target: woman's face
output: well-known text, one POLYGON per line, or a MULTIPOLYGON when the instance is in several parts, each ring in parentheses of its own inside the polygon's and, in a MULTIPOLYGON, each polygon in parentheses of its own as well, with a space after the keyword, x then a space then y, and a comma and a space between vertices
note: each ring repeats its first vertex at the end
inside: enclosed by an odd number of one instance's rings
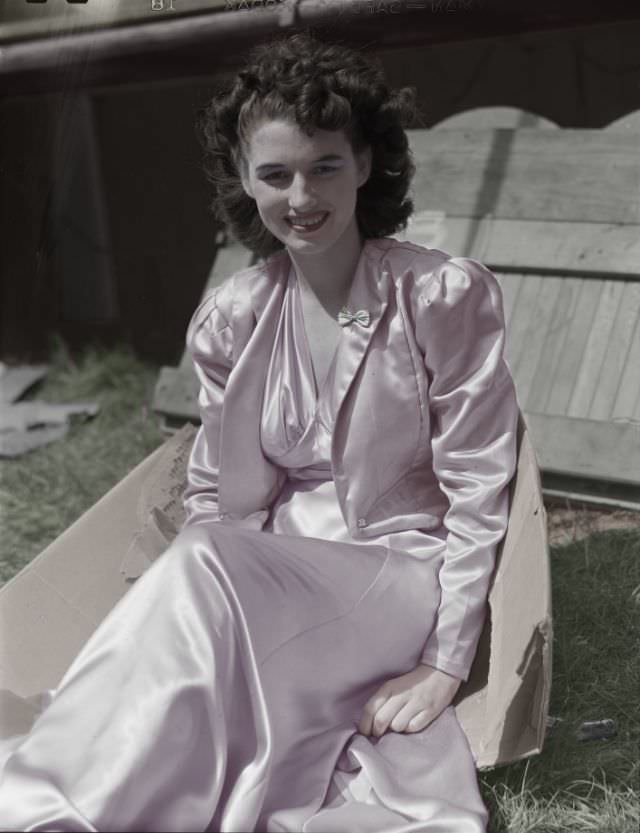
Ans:
POLYGON ((259 123, 251 134, 245 154, 242 182, 246 193, 255 199, 259 214, 266 228, 291 251, 301 254, 326 254, 347 235, 358 236, 355 212, 357 190, 368 179, 371 163, 370 150, 355 156, 349 141, 343 131, 328 131, 317 129, 310 138, 295 124, 282 120, 270 120, 259 123))

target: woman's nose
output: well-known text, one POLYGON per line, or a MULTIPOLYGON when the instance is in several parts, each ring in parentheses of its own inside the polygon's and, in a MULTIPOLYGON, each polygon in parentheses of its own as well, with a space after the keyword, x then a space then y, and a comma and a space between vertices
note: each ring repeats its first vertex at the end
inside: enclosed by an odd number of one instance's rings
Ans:
POLYGON ((289 204, 291 208, 299 209, 304 209, 308 207, 312 207, 316 200, 316 196, 308 179, 303 176, 294 176, 291 185, 289 193, 289 204))

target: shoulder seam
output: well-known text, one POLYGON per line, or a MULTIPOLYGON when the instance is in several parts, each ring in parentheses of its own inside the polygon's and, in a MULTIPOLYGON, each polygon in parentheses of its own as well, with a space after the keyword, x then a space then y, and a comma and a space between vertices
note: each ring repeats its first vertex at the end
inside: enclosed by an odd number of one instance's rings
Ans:
POLYGON ((222 327, 217 328, 214 332, 219 332, 223 329, 231 325, 217 303, 217 296, 221 286, 216 286, 206 292, 205 296, 201 300, 193 314, 191 323, 188 329, 187 337, 187 341, 191 342, 195 336, 196 331, 206 326, 214 312, 217 311, 224 323, 222 327))

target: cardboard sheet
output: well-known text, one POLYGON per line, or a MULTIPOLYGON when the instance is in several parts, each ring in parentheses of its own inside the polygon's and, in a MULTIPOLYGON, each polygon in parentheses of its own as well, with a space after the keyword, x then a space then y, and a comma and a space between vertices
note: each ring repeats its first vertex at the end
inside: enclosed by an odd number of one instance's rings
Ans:
POLYGON ((16 402, 30 387, 45 376, 48 370, 48 365, 32 365, 10 366, 0 363, 0 457, 16 457, 41 446, 62 439, 69 430, 69 418, 74 415, 89 417, 95 416, 99 409, 95 402, 54 403, 34 399, 22 402, 16 402))

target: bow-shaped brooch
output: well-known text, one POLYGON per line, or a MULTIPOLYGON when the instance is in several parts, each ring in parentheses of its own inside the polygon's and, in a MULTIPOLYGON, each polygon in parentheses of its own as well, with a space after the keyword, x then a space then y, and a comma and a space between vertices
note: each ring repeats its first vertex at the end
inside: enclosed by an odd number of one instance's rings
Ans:
POLYGON ((345 307, 344 307, 338 312, 337 320, 340 326, 345 326, 353 322, 355 322, 365 327, 369 326, 370 320, 370 313, 366 310, 359 310, 352 312, 345 307))

